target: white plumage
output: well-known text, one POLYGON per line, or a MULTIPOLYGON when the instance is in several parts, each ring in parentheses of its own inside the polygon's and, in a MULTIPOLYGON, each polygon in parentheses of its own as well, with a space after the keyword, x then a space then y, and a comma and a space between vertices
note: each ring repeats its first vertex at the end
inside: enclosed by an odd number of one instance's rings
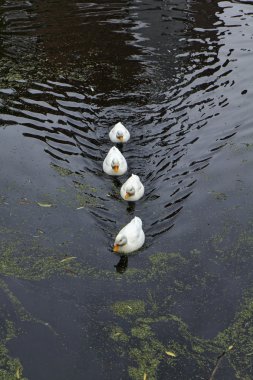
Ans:
POLYGON ((124 174, 127 170, 127 164, 126 160, 122 154, 116 147, 112 147, 105 158, 103 162, 103 171, 108 174, 114 176, 119 176, 124 174))
POLYGON ((109 133, 109 137, 112 142, 115 143, 123 143, 127 142, 130 138, 130 134, 129 132, 121 122, 118 122, 111 130, 109 133))
POLYGON ((138 175, 136 175, 132 174, 130 178, 123 184, 120 190, 121 197, 126 200, 129 201, 136 201, 140 199, 144 194, 144 187, 138 175))
POLYGON ((127 254, 135 251, 141 248, 143 245, 145 241, 145 235, 142 228, 142 222, 140 218, 138 217, 134 217, 118 234, 115 239, 113 251, 119 253, 127 254))

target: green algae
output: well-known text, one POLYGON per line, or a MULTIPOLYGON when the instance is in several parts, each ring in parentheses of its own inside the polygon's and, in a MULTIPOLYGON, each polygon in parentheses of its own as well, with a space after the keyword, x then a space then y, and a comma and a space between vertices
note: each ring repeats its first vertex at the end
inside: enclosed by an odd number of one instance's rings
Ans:
POLYGON ((70 170, 66 168, 64 168, 58 165, 51 163, 50 165, 59 175, 63 177, 67 177, 74 174, 75 173, 70 170))
POLYGON ((150 278, 158 276, 160 276, 176 269, 180 266, 185 265, 186 261, 180 253, 164 253, 161 252, 151 255, 149 259, 151 264, 151 267, 149 271, 149 276, 150 278))
POLYGON ((78 207, 82 207, 93 206, 93 207, 97 205, 97 202, 96 197, 92 197, 91 195, 85 193, 79 192, 78 192, 76 196, 77 205, 78 207))
MULTIPOLYGON (((186 365, 194 367, 194 373, 199 374, 197 378, 209 378, 217 363, 217 359, 223 352, 226 356, 234 371, 236 379, 251 380, 253 348, 253 329, 252 325, 253 313, 253 298, 246 298, 244 305, 243 310, 238 313, 233 323, 226 329, 211 340, 204 339, 193 335, 185 323, 176 315, 168 315, 151 317, 148 304, 143 312, 142 316, 138 315, 127 315, 123 312, 121 317, 126 318, 131 322, 130 329, 119 326, 113 328, 125 338, 121 340, 109 337, 119 344, 128 342, 122 348, 130 360, 136 364, 129 365, 128 370, 130 378, 134 380, 142 380, 145 372, 148 379, 154 380, 158 378, 159 365, 166 363, 167 367, 176 370, 186 365), (161 340, 158 336, 161 329, 165 333, 165 337, 161 340), (175 357, 170 357, 166 352, 175 354, 175 357), (159 329, 156 329, 156 324, 159 324, 159 329), (164 328, 160 325, 164 323, 164 328)), ((125 306, 129 302, 133 303, 133 300, 125 301, 125 306)), ((196 379, 194 374, 188 379, 196 379)))
MULTIPOLYGON (((143 283, 151 281, 156 281, 160 282, 166 278, 171 274, 184 270, 189 264, 189 260, 185 259, 180 253, 171 253, 159 252, 149 256, 147 262, 146 267, 142 269, 133 267, 128 269, 124 275, 124 279, 129 282, 134 282, 143 283)), ((111 278, 121 278, 121 276, 115 273, 114 274, 110 273, 111 278)))
POLYGON ((17 336, 17 334, 14 322, 10 320, 6 319, 5 321, 6 327, 6 333, 5 340, 7 343, 10 339, 11 340, 17 336))
POLYGON ((89 70, 87 62, 85 62, 81 65, 75 66, 70 64, 63 66, 59 63, 49 63, 47 58, 43 52, 36 51, 36 55, 27 53, 22 55, 22 59, 16 60, 5 57, 0 58, 0 85, 5 86, 15 85, 15 88, 27 86, 27 82, 34 81, 35 77, 37 82, 44 82, 49 79, 53 80, 54 78, 58 81, 60 77, 61 80, 76 81, 87 83, 89 76, 89 70))
MULTIPOLYGON (((173 279, 178 272, 184 272, 187 268, 192 260, 198 260, 200 253, 196 254, 196 252, 190 255, 189 259, 185 259, 180 253, 171 253, 159 252, 149 256, 147 259, 146 267, 142 268, 129 268, 124 275, 124 281, 128 282, 145 283, 153 281, 160 283, 169 276, 173 279)), ((108 271, 99 271, 101 278, 104 278, 108 277, 113 280, 118 279, 122 279, 122 275, 108 271)), ((178 291, 180 291, 180 287, 182 287, 182 284, 179 280, 177 283, 178 291)), ((186 288, 188 285, 186 283, 186 288)))
MULTIPOLYGON (((202 286, 204 286, 209 277, 197 277, 194 273, 198 267, 202 252, 197 250, 192 250, 186 259, 179 253, 158 253, 150 255, 146 262, 146 268, 129 268, 123 276, 110 270, 103 270, 89 265, 83 258, 82 261, 76 260, 69 263, 61 262, 67 254, 68 244, 64 244, 64 252, 50 248, 43 247, 44 236, 40 234, 40 240, 23 237, 16 231, 0 226, 0 272, 4 275, 17 277, 26 279, 39 280, 47 278, 57 274, 62 274, 71 275, 70 268, 80 278, 88 276, 103 280, 123 280, 127 282, 146 283, 154 281, 161 283, 166 279, 170 279, 168 289, 181 293, 186 291, 190 291, 192 285, 198 283, 202 286), (194 278, 190 278, 188 283, 184 280, 185 273, 191 273, 191 267, 194 278), (9 236, 11 241, 3 241, 4 236, 9 236), (178 278, 180 273, 182 273, 182 279, 178 278)), ((244 233, 240 235, 236 243, 233 248, 229 249, 224 258, 229 259, 229 255, 235 256, 240 250, 243 245, 248 253, 243 260, 252 258, 250 253, 253 246, 253 241, 252 236, 244 233)), ((214 245, 215 251, 225 251, 220 249, 220 245, 223 241, 221 239, 218 244, 217 238, 214 245)), ((216 259, 222 261, 223 254, 219 254, 216 259)), ((154 301, 153 308, 156 308, 154 301)))
POLYGON ((225 193, 216 191, 212 190, 214 191, 211 191, 211 193, 214 197, 215 199, 221 201, 221 200, 225 200, 227 199, 227 195, 225 193))
POLYGON ((9 313, 6 315, 4 308, 0 309, 1 324, 0 329, 0 378, 7 380, 26 380, 26 378, 22 376, 23 369, 22 365, 19 359, 11 357, 8 353, 7 344, 21 333, 21 328, 17 329, 16 326, 17 321, 22 322, 32 322, 43 325, 51 330, 55 335, 55 332, 49 324, 35 317, 27 311, 19 300, 11 290, 3 279, 0 279, 0 288, 6 296, 11 306, 12 313, 14 312, 15 319, 15 323, 10 319, 9 313))
MULTIPOLYGON (((146 268, 130 268, 124 276, 90 266, 84 261, 80 262, 61 262, 66 256, 66 252, 58 252, 43 247, 32 238, 24 244, 16 232, 15 236, 16 242, 3 241, 0 245, 0 273, 6 276, 12 276, 23 279, 36 281, 58 275, 74 275, 81 278, 87 276, 97 279, 114 281, 119 279, 125 282, 148 283, 146 299, 132 299, 124 301, 119 300, 109 307, 114 316, 128 323, 127 327, 119 322, 109 329, 108 338, 119 348, 118 353, 124 351, 129 360, 128 371, 131 379, 142 379, 145 372, 150 380, 159 378, 159 367, 166 364, 166 368, 178 370, 184 366, 193 365, 197 374, 207 379, 214 368, 218 355, 233 344, 234 348, 225 354, 235 371, 237 378, 249 380, 247 373, 251 371, 251 363, 253 348, 251 342, 252 338, 252 328, 250 324, 253 310, 252 301, 249 297, 231 325, 212 340, 205 340, 193 335, 188 327, 179 316, 165 313, 165 309, 169 310, 169 305, 174 303, 178 293, 190 292, 193 285, 199 284, 204 290, 210 283, 210 277, 205 273, 193 276, 189 283, 189 277, 184 278, 186 272, 193 273, 198 266, 202 254, 201 250, 192 250, 186 258, 180 253, 169 253, 161 252, 151 255, 146 262, 146 268), (162 301, 157 295, 159 288, 150 289, 154 281, 163 285, 163 289, 165 296, 162 301), (166 338, 161 338, 158 333, 157 325, 166 333, 166 338), (166 355, 166 350, 176 353, 175 359, 166 355), (165 285, 164 279, 169 279, 165 285)), ((229 260, 229 256, 237 254, 244 248, 246 262, 251 259, 253 239, 251 233, 246 231, 239 234, 226 252, 222 246, 226 242, 231 230, 227 227, 221 234, 221 238, 211 240, 214 254, 218 252, 217 261, 222 264, 223 259, 229 260)), ((32 316, 23 309, 21 304, 12 293, 5 291, 22 320, 33 321, 32 316)), ((3 236, 10 235, 11 231, 3 227, 0 231, 3 236)), ((9 330, 9 339, 15 338, 9 330)))
POLYGON ((164 352, 165 348, 157 339, 153 339, 146 342, 142 342, 138 348, 131 348, 129 351, 129 357, 135 361, 138 366, 129 366, 128 370, 129 376, 133 379, 143 379, 143 374, 146 373, 149 380, 156 380, 156 372, 159 364, 165 351, 164 352))
POLYGON ((136 326, 131 329, 131 335, 134 337, 141 339, 146 339, 154 335, 154 334, 151 329, 151 327, 147 324, 141 323, 140 325, 136 326))
POLYGON ((234 319, 233 323, 216 337, 215 342, 222 348, 220 349, 227 352, 228 361, 235 370, 236 379, 250 380, 252 379, 253 369, 253 328, 252 324, 253 318, 253 297, 247 296, 242 305, 242 310, 238 312, 234 319))
MULTIPOLYGON (((6 295, 11 304, 13 309, 15 312, 17 318, 22 322, 33 322, 45 326, 51 330, 54 334, 56 334, 55 330, 46 322, 37 318, 35 318, 32 314, 28 312, 19 300, 8 287, 4 280, 0 280, 0 288, 6 295)), ((12 339, 17 336, 17 331, 15 326, 13 322, 7 319, 5 320, 6 328, 6 335, 5 340, 6 342, 12 339)))
POLYGON ((214 253, 212 260, 219 265, 223 265, 231 268, 231 275, 238 277, 248 278, 249 284, 251 286, 251 270, 253 262, 253 257, 252 253, 253 249, 253 243, 252 226, 250 221, 242 231, 239 230, 239 225, 232 225, 228 222, 226 222, 220 232, 215 235, 209 240, 213 247, 214 253), (236 238, 234 238, 235 228, 239 231, 236 232, 236 238))
POLYGON ((80 182, 80 178, 84 176, 67 169, 55 164, 51 163, 51 167, 62 177, 72 177, 72 183, 67 186, 63 187, 58 187, 58 192, 59 192, 65 195, 65 199, 61 199, 61 204, 64 204, 74 208, 93 207, 98 206, 97 198, 96 198, 95 194, 97 190, 96 188, 87 183, 80 182), (73 192, 75 195, 73 199, 73 192), (73 187, 75 191, 73 191, 73 187))
MULTIPOLYGON (((161 282, 170 275, 176 292, 181 292, 184 290, 190 290, 190 285, 176 279, 175 280, 176 273, 186 271, 192 259, 193 260, 197 261, 200 254, 200 251, 197 257, 196 253, 192 254, 189 259, 185 259, 178 253, 159 253, 151 255, 148 259, 146 269, 133 268, 129 268, 123 276, 117 272, 113 272, 110 270, 104 270, 90 265, 83 259, 80 261, 71 262, 71 267, 77 276, 81 278, 89 276, 95 279, 115 281, 123 281, 129 283, 147 283, 151 281, 161 282)), ((155 304, 153 301, 153 308, 155 308, 155 304)), ((201 279, 197 280, 201 282, 201 279)))
POLYGON ((98 206, 97 199, 97 198, 94 193, 96 193, 96 189, 89 184, 85 183, 82 183, 75 181, 74 184, 76 191, 77 189, 76 199, 78 206, 78 207, 82 207, 91 206, 91 207, 98 206))
MULTIPOLYGON (((49 248, 47 238, 39 229, 35 237, 24 235, 15 230, 0 226, 0 275, 29 280, 38 281, 50 278, 57 275, 76 276, 83 278, 88 277, 105 280, 116 277, 120 278, 120 275, 112 276, 111 270, 100 270, 88 264, 83 260, 65 260, 70 256, 68 253, 69 245, 67 241, 62 245, 55 248, 49 248)), ((70 240, 70 247, 72 243, 70 240)))
POLYGON ((4 344, 3 345, 0 341, 0 376, 1 380, 28 380, 22 375, 23 369, 21 363, 17 358, 12 358, 9 356, 8 351, 4 344))
MULTIPOLYGON (((253 338, 252 322, 253 318, 253 296, 247 296, 242 309, 235 317, 231 316, 229 327, 212 339, 204 339, 193 334, 179 316, 170 314, 162 314, 165 305, 173 304, 178 292, 191 291, 192 286, 197 284, 204 289, 211 283, 212 277, 207 273, 197 277, 192 276, 191 282, 187 284, 188 277, 180 281, 176 278, 180 272, 184 273, 191 266, 198 268, 198 262, 202 254, 200 250, 192 250, 187 259, 178 254, 156 253, 149 258, 150 264, 147 268, 131 273, 133 282, 136 275, 140 282, 144 281, 144 277, 150 281, 154 280, 163 281, 164 276, 171 276, 171 285, 167 288, 171 293, 166 295, 166 286, 162 292, 165 296, 162 302, 156 295, 160 287, 151 292, 150 287, 147 291, 147 297, 144 302, 145 308, 142 313, 131 315, 123 311, 117 315, 128 321, 131 325, 126 329, 123 324, 118 327, 128 336, 127 347, 123 349, 130 361, 136 363, 128 365, 129 377, 134 380, 142 380, 145 373, 148 379, 159 379, 159 368, 166 362, 169 374, 174 367, 176 372, 189 365, 188 373, 193 372, 189 379, 202 378, 209 378, 217 364, 217 359, 220 355, 225 353, 226 359, 231 365, 235 378, 248 380, 252 378, 253 338), (160 337, 155 327, 159 322, 159 329, 166 332, 167 340, 160 337), (165 358, 164 352, 170 351, 176 354, 176 358, 165 358), (176 258, 174 264, 172 258, 176 258), (174 335, 170 337, 172 331, 174 335)), ((252 261, 253 238, 249 230, 238 233, 236 238, 227 247, 227 251, 223 247, 232 230, 227 226, 218 238, 212 240, 216 260, 221 266, 224 260, 230 261, 236 256, 244 264, 252 261), (243 249, 244 255, 240 255, 243 249)), ((129 301, 124 301, 123 306, 127 305, 129 301)), ((120 300, 117 304, 121 305, 120 300)), ((140 299, 135 301, 139 303, 140 299)))
POLYGON ((124 318, 127 317, 136 315, 141 314, 145 311, 145 304, 143 301, 135 300, 129 300, 127 301, 117 302, 111 306, 113 313, 124 318))
POLYGON ((13 276, 17 278, 35 280, 39 280, 47 278, 51 276, 57 272, 62 271, 63 267, 62 263, 60 263, 60 259, 58 255, 53 254, 51 250, 40 247, 38 244, 32 246, 28 249, 24 248, 21 242, 5 243, 7 242, 0 242, 0 274, 7 276, 13 276))
POLYGON ((6 201, 5 197, 4 196, 0 196, 0 206, 4 204, 6 201))
POLYGON ((245 146, 247 150, 251 150, 253 147, 253 143, 240 143, 245 146))
POLYGON ((86 183, 82 183, 75 181, 74 184, 75 186, 78 190, 83 192, 84 191, 88 191, 86 190, 93 192, 93 193, 96 192, 96 188, 92 187, 91 185, 86 183))
MULTIPOLYGON (((135 304, 139 306, 140 300, 130 300, 119 303, 121 312, 116 314, 130 323, 130 327, 114 326, 114 332, 125 338, 121 340, 118 336, 110 334, 109 338, 119 345, 123 344, 122 351, 117 347, 115 352, 125 352, 131 363, 128 368, 128 372, 131 379, 138 380, 142 380, 145 372, 148 379, 156 380, 160 364, 166 365, 169 369, 182 365, 183 362, 189 365, 195 364, 198 369, 199 373, 206 374, 210 373, 215 364, 216 357, 218 356, 220 347, 216 343, 193 336, 185 323, 178 316, 171 314, 159 316, 159 310, 156 317, 154 317, 151 305, 147 304, 141 308, 136 306, 135 313, 131 313, 127 310, 127 306, 135 304), (159 330, 163 331, 163 340, 159 335, 159 330), (171 352, 175 355, 171 357, 171 352)), ((115 313, 115 305, 118 312, 119 302, 111 306, 115 313)))
MULTIPOLYGON (((235 378, 249 380, 252 378, 253 336, 253 329, 252 325, 253 315, 253 298, 251 294, 246 297, 242 306, 242 310, 238 312, 234 320, 232 320, 230 326, 218 334, 214 339, 210 340, 204 339, 193 335, 186 324, 182 320, 178 315, 159 315, 163 307, 161 303, 157 302, 156 298, 148 296, 142 312, 138 314, 126 312, 126 307, 132 300, 115 303, 123 307, 122 312, 116 314, 130 322, 130 329, 125 330, 122 325, 118 327, 124 334, 128 336, 127 343, 127 355, 130 361, 134 361, 135 365, 129 365, 128 369, 130 378, 134 380, 142 379, 145 372, 148 379, 157 379, 159 368, 166 359, 168 368, 181 368, 188 365, 191 369, 194 367, 194 374, 188 379, 195 379, 197 375, 201 378, 209 378, 217 364, 217 359, 221 354, 225 355, 235 374, 235 378), (161 339, 157 336, 155 327, 157 323, 165 325, 159 328, 163 331, 167 331, 167 340, 161 339), (165 358, 167 350, 175 353, 176 358, 165 358), (176 336, 170 337, 171 330, 174 335, 177 330, 176 336)), ((237 241, 238 247, 246 243, 252 245, 252 238, 248 235, 241 235, 237 241)), ((114 304, 111 309, 116 310, 114 304)), ((141 300, 135 300, 138 304, 141 300)), ((164 257, 159 255, 156 257, 164 257)), ((153 259, 152 262, 157 261, 153 259)))
MULTIPOLYGON (((17 333, 14 322, 5 317, 5 321, 1 321, 0 332, 0 376, 1 380, 28 380, 22 375, 23 369, 22 365, 19 359, 11 357, 6 346, 8 342, 15 338, 17 335, 17 333)), ((2 318, 2 311, 1 316, 2 318)), ((1 288, 1 283, 0 286, 1 288)))
MULTIPOLYGON (((183 362, 193 362, 200 373, 210 373, 215 364, 216 358, 222 350, 235 342, 235 338, 229 338, 233 331, 239 330, 238 324, 230 328, 213 341, 204 340, 192 335, 184 322, 177 315, 160 315, 163 307, 153 292, 149 290, 146 301, 133 299, 115 302, 111 307, 113 314, 132 323, 127 332, 123 326, 115 325, 110 331, 109 337, 116 344, 127 344, 127 357, 136 365, 130 364, 128 369, 131 379, 142 379, 145 372, 149 379, 156 379, 159 366, 164 362, 172 368, 183 362), (164 329, 177 331, 177 338, 169 338, 167 342, 162 342, 157 335, 155 326, 158 322, 165 325, 164 329), (176 358, 171 358, 166 355, 166 351, 171 351, 176 354, 176 358)), ((95 278, 108 279, 123 278, 116 274, 113 278, 111 271, 99 271, 94 268, 77 263, 71 263, 67 266, 60 262, 64 258, 61 253, 52 257, 47 250, 45 259, 50 261, 47 262, 49 268, 41 261, 40 255, 35 255, 36 250, 41 249, 37 246, 31 251, 27 262, 22 263, 22 257, 17 261, 17 252, 21 252, 19 244, 2 245, 3 261, 0 260, 2 273, 28 279, 38 280, 44 278, 48 278, 58 272, 68 274, 67 268, 76 272, 77 276, 91 276, 95 278), (28 266, 33 273, 29 275, 28 271, 21 274, 20 269, 20 263, 28 266), (42 272, 35 271, 33 264, 34 254, 42 272), (6 271, 7 266, 12 269, 6 271)), ((130 272, 124 279, 133 281, 150 281, 158 278, 162 279, 170 273, 172 277, 172 287, 178 291, 183 291, 188 288, 183 282, 173 278, 178 271, 182 271, 201 256, 201 252, 193 249, 188 259, 183 258, 180 253, 158 253, 150 256, 149 260, 150 264, 146 269, 136 269, 130 272)), ((233 357, 235 351, 233 350, 228 355, 234 366, 238 379, 244 373, 241 367, 237 369, 237 359, 233 357)), ((253 349, 251 345, 245 344, 248 360, 243 363, 248 369, 253 349)), ((248 311, 244 313, 244 318, 241 325, 252 318, 252 304, 248 311)), ((239 238, 240 244, 251 243, 252 239, 247 235, 239 238)), ((21 307, 18 315, 23 315, 22 319, 31 320, 30 316, 25 314, 21 307)), ((13 295, 8 296, 13 301, 13 295)), ((235 347, 240 345, 236 343, 235 347)))
POLYGON ((122 328, 118 326, 112 326, 109 333, 110 339, 111 339, 116 342, 120 342, 125 343, 129 341, 129 337, 125 334, 122 328))

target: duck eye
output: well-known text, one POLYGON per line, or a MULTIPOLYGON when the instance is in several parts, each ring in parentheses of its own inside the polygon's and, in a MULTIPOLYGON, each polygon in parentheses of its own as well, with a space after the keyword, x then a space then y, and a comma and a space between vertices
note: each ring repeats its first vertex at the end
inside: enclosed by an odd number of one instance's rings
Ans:
POLYGON ((126 244, 126 240, 123 236, 119 241, 118 243, 121 247, 122 246, 126 244))

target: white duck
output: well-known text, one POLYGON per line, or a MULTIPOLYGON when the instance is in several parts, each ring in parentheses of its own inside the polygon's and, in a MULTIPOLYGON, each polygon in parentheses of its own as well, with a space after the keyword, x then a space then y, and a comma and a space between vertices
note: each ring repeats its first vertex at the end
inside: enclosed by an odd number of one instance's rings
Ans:
POLYGON ((117 176, 123 175, 127 170, 127 164, 126 160, 122 154, 116 147, 112 147, 105 158, 103 162, 103 171, 108 174, 110 175, 117 176))
POLYGON ((128 141, 130 137, 130 133, 129 132, 121 122, 118 122, 111 130, 109 133, 109 137, 112 142, 115 143, 124 143, 128 141))
POLYGON ((121 197, 126 200, 129 201, 136 201, 140 199, 144 194, 144 187, 138 175, 136 175, 132 174, 132 175, 122 186, 120 190, 121 197))
POLYGON ((113 251, 119 253, 127 254, 135 251, 141 248, 145 241, 145 235, 142 229, 142 222, 140 218, 138 217, 134 217, 118 234, 116 237, 114 244, 113 251))

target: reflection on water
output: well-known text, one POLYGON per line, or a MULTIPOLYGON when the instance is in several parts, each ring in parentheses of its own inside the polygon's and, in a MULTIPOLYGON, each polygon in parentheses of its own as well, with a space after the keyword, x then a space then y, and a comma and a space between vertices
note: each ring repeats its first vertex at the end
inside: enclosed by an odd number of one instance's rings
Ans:
MULTIPOLYGON (((250 87, 252 51, 252 5, 246 2, 154 1, 85 2, 65 1, 4 1, 0 8, 1 30, 1 57, 3 61, 0 95, 0 131, 1 181, 0 204, 1 210, 0 225, 38 239, 38 247, 62 248, 72 263, 76 260, 92 269, 90 275, 104 271, 122 274, 117 280, 100 279, 91 285, 91 279, 67 280, 61 285, 61 280, 52 276, 35 291, 24 280, 21 285, 12 280, 10 284, 26 306, 42 320, 49 320, 60 333, 67 336, 75 356, 62 362, 55 343, 55 354, 63 372, 59 375, 79 379, 88 367, 88 378, 129 378, 140 378, 140 373, 121 374, 128 359, 105 368, 105 376, 96 359, 96 324, 111 320, 103 308, 122 297, 145 299, 153 287, 148 281, 145 287, 125 282, 125 276, 148 267, 150 255, 157 252, 183 252, 188 260, 188 252, 203 244, 205 251, 210 252, 207 241, 213 231, 213 219, 219 215, 223 206, 216 188, 230 186, 229 172, 233 172, 241 158, 238 153, 232 154, 230 167, 224 160, 224 153, 237 140, 250 144, 250 129, 252 92, 250 87), (110 178, 102 173, 102 162, 111 146, 108 136, 109 129, 120 120, 131 131, 131 141, 120 149, 128 161, 129 172, 140 175, 146 191, 144 198, 135 204, 124 202, 119 195, 119 188, 127 178, 110 178), (131 219, 134 214, 142 218, 147 240, 143 249, 134 257, 117 257, 110 251, 116 232, 131 219), (210 171, 212 178, 209 191, 203 192, 202 180, 210 171), (88 327, 82 348, 76 336, 86 323, 88 327), (88 346, 91 359, 80 365, 81 355, 88 346), (60 310, 63 316, 70 304, 72 308, 60 323, 56 316, 60 310), (216 196, 217 203, 211 207, 207 193, 216 196), (52 300, 56 303, 53 312, 44 312, 52 300), (40 305, 34 306, 32 300, 38 290, 40 305), (98 309, 105 317, 92 315, 98 309), (74 320, 79 320, 75 328, 70 327, 74 320), (70 371, 75 364, 78 368, 74 374, 70 371), (209 224, 203 223, 210 214, 209 224), (79 315, 87 303, 84 315, 79 315), (38 207, 38 202, 49 207, 38 207)), ((212 338, 230 324, 246 284, 240 284, 234 305, 222 298, 231 284, 229 270, 221 265, 213 268, 215 256, 204 255, 196 269, 204 281, 188 293, 186 279, 190 283, 195 274, 188 278, 186 268, 182 279, 180 272, 175 276, 174 288, 170 283, 170 310, 187 322, 196 336, 212 338), (218 274, 216 296, 212 292, 213 279, 203 279, 215 269, 218 274), (204 282, 206 287, 205 308, 197 313, 196 309, 203 300, 204 282), (208 323, 204 323, 213 309, 215 313, 208 323), (182 287, 182 295, 178 293, 179 282, 182 287)), ((33 365, 27 363, 32 341, 22 338, 23 353, 15 346, 28 378, 42 379, 33 365)), ((167 298, 167 278, 160 287, 160 272, 171 269, 171 264, 165 263, 156 274, 157 312, 161 306, 160 299, 167 298)), ((40 360, 36 357, 37 369, 43 361, 48 363, 48 377, 57 378, 57 366, 46 357, 47 345, 54 338, 46 337, 40 360)), ((196 378, 201 372, 179 362, 180 376, 175 374, 173 378, 196 378)), ((169 369, 163 362, 157 376, 162 379, 169 369)), ((81 268, 68 268, 68 275, 75 277, 81 268)), ((230 371, 222 377, 231 379, 230 371)), ((244 180, 251 175, 245 172, 244 180)), ((203 376, 211 372, 211 366, 203 376)))
POLYGON ((121 256, 119 261, 115 266, 117 272, 120 273, 124 273, 126 271, 128 264, 128 257, 124 255, 122 256, 121 256))

